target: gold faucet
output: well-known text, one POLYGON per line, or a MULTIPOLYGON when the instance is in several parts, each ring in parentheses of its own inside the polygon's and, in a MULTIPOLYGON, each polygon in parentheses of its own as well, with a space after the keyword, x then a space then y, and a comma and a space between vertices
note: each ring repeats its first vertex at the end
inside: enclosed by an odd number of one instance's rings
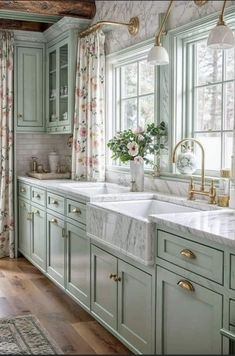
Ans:
POLYGON ((214 181, 212 179, 211 183, 211 186, 209 190, 210 191, 205 191, 205 152, 203 147, 201 143, 195 139, 193 138, 185 138, 177 143, 173 151, 172 160, 173 163, 177 162, 176 161, 176 151, 179 146, 184 142, 191 141, 197 143, 201 149, 202 153, 201 174, 201 185, 200 190, 195 189, 195 186, 193 181, 193 177, 190 177, 190 180, 188 192, 188 199, 190 200, 194 200, 196 194, 201 195, 208 196, 209 198, 209 203, 212 204, 216 204, 216 189, 214 185, 214 181))

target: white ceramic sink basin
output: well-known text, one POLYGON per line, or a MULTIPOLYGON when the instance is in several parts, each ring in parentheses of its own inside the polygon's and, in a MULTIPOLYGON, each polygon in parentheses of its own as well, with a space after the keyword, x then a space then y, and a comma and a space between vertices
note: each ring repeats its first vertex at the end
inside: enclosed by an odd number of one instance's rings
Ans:
POLYGON ((100 202, 91 203, 87 205, 87 232, 88 236, 114 248, 141 263, 148 265, 152 265, 154 262, 154 248, 155 230, 154 223, 151 222, 148 217, 153 214, 180 213, 191 213, 199 211, 198 209, 186 206, 154 199, 143 199, 143 200, 100 202))
POLYGON ((128 192, 131 190, 127 187, 123 187, 116 184, 108 183, 87 182, 74 182, 72 183, 67 183, 59 185, 63 188, 65 188, 75 192, 78 193, 88 196, 100 195, 105 194, 112 194, 128 192))
POLYGON ((172 203, 162 201, 158 200, 135 200, 133 201, 125 201, 109 202, 97 203, 96 205, 113 211, 119 213, 135 218, 139 220, 148 220, 148 216, 152 214, 163 214, 174 213, 191 212, 195 212, 199 210, 197 209, 172 203))

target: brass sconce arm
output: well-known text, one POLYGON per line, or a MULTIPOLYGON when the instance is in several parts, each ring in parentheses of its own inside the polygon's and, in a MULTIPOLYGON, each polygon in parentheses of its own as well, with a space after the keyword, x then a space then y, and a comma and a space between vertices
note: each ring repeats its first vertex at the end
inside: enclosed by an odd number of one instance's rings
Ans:
POLYGON ((168 18, 170 13, 173 6, 173 4, 174 0, 171 0, 166 13, 162 22, 159 29, 158 33, 156 34, 155 41, 156 46, 161 46, 161 38, 165 24, 168 18))

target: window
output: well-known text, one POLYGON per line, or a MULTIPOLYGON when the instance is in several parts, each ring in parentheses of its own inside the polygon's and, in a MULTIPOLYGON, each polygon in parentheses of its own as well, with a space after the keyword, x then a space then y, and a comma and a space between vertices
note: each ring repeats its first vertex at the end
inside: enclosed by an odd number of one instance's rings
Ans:
MULTIPOLYGON (((133 46, 127 50, 121 51, 118 53, 107 56, 107 67, 106 94, 109 99, 107 102, 107 118, 106 123, 107 141, 119 131, 127 129, 134 129, 141 125, 144 129, 148 123, 157 122, 157 111, 156 74, 157 68, 147 63, 147 55, 153 43, 153 39, 137 46, 133 46)), ((112 161, 110 157, 111 153, 109 151, 107 159, 108 165, 117 166, 125 166, 125 164, 112 161)), ((153 157, 148 158, 153 160, 153 157)))
POLYGON ((222 50, 212 50, 207 47, 207 39, 202 39, 191 43, 188 47, 188 51, 192 52, 192 63, 187 63, 191 71, 190 77, 192 85, 188 85, 188 102, 192 102, 190 115, 191 121, 188 126, 191 127, 191 136, 199 140, 202 144, 206 153, 206 160, 205 164, 208 171, 218 171, 223 167, 230 167, 231 163, 233 134, 234 110, 234 49, 224 51, 222 50))
MULTIPOLYGON (((235 50, 213 50, 207 47, 207 40, 210 30, 214 27, 217 20, 217 15, 213 14, 192 24, 188 24, 178 29, 171 30, 166 37, 166 43, 169 49, 170 55, 170 66, 167 72, 163 69, 168 77, 169 96, 168 103, 170 109, 169 114, 169 121, 172 127, 172 149, 179 140, 188 137, 193 137, 202 143, 205 151, 205 167, 207 175, 217 176, 222 168, 231 168, 231 158, 233 151, 234 103, 235 79, 235 50)), ((226 23, 233 31, 235 30, 234 17, 234 6, 227 9, 225 19, 226 23)), ((200 151, 196 144, 194 148, 200 159, 200 151)))

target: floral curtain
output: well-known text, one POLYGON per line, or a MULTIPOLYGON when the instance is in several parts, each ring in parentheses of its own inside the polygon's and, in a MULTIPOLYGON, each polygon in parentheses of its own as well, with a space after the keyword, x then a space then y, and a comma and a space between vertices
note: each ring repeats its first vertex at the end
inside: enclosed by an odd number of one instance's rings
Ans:
POLYGON ((1 161, 0 170, 0 258, 7 256, 14 257, 14 235, 13 212, 13 34, 10 32, 0 32, 0 163, 1 161))
POLYGON ((103 181, 105 177, 105 169, 104 116, 104 97, 105 63, 105 58, 104 47, 105 37, 102 31, 99 30, 83 38, 79 39, 78 44, 78 53, 76 79, 75 112, 72 157, 72 179, 81 180, 90 180, 103 181))

